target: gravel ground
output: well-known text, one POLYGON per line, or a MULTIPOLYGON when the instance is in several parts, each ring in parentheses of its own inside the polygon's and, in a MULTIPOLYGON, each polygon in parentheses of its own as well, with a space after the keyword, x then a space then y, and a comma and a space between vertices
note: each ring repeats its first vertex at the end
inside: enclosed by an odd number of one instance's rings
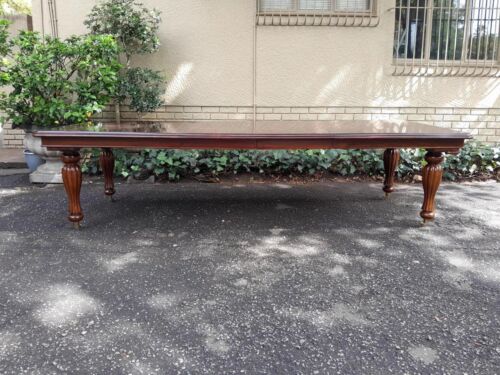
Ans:
POLYGON ((439 215, 435 223, 421 227, 418 214, 422 199, 421 187, 402 184, 389 200, 384 200, 379 183, 319 183, 303 185, 269 184, 203 184, 119 185, 116 203, 105 199, 101 182, 83 186, 82 201, 86 216, 82 230, 74 231, 66 220, 66 205, 63 187, 29 187, 26 175, 0 177, 0 374, 215 374, 500 374, 500 185, 496 183, 444 184, 439 194, 439 215))

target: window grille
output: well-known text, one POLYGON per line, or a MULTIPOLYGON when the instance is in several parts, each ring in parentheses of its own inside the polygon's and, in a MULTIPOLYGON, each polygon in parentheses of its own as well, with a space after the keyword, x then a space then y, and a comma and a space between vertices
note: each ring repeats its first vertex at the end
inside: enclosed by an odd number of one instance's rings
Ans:
POLYGON ((377 0, 257 0, 257 24, 263 26, 340 26, 363 27, 373 27, 378 25, 379 19, 377 12, 377 0))
POLYGON ((395 69, 393 75, 475 76, 500 76, 499 66, 500 20, 500 0, 396 0, 394 50, 395 69))

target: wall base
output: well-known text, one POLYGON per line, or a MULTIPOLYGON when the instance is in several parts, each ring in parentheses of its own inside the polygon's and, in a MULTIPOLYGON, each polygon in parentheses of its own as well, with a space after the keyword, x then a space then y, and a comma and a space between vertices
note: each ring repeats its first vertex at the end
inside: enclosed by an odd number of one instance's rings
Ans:
MULTIPOLYGON (((416 121, 436 126, 450 128, 471 133, 476 141, 491 144, 500 144, 500 108, 463 108, 423 107, 264 107, 257 107, 257 120, 284 120, 311 121, 352 120, 379 120, 416 121)), ((123 121, 182 121, 205 120, 254 120, 254 109, 250 106, 165 106, 153 113, 149 113, 140 117, 127 106, 122 106, 121 116, 123 121)), ((12 129, 7 125, 4 129, 4 148, 22 148, 24 133, 21 129, 12 129)), ((110 108, 95 117, 97 121, 112 122, 115 118, 114 108, 110 108)))
MULTIPOLYGON (((271 107, 263 106, 256 109, 257 120, 275 120, 320 121, 345 120, 377 120, 416 121, 436 126, 448 128, 471 133, 476 141, 491 144, 500 144, 500 108, 470 108, 428 107, 293 107, 271 107)), ((127 106, 123 106, 121 115, 124 121, 181 121, 204 120, 254 120, 254 109, 250 106, 165 106, 154 113, 146 114, 141 118, 127 106)), ((114 109, 110 109, 97 116, 103 121, 114 121, 115 117, 114 109)))

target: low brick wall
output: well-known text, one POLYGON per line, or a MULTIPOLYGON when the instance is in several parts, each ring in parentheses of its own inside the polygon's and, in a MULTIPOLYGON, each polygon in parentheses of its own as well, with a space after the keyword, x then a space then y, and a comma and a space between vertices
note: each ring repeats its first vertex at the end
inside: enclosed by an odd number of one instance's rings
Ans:
MULTIPOLYGON (((500 108, 450 108, 380 107, 257 107, 257 120, 307 120, 311 121, 322 120, 400 120, 417 121, 437 126, 444 127, 470 132, 477 141, 492 144, 500 144, 500 108)), ((166 106, 155 112, 142 116, 142 121, 162 121, 211 120, 252 120, 254 109, 250 106, 166 106)), ((22 147, 23 131, 6 128, 4 132, 4 139, 5 147, 22 147)), ((127 106, 123 106, 121 116, 124 121, 131 121, 140 119, 137 113, 131 111, 127 106)), ((105 122, 113 121, 115 117, 114 109, 110 109, 95 117, 105 122)))
POLYGON ((12 126, 9 124, 3 124, 3 147, 8 148, 23 148, 24 131, 20 129, 12 129, 12 126))
MULTIPOLYGON (((432 125, 470 132, 479 141, 492 144, 500 143, 500 108, 485 109, 481 108, 437 108, 431 107, 427 108, 403 107, 398 108, 390 107, 257 107, 257 120, 309 120, 313 121, 320 120, 375 120, 379 119, 388 120, 399 120, 418 121, 432 125)), ((143 120, 151 121, 174 120, 180 121, 185 120, 253 120, 253 107, 243 107, 165 106, 161 110, 144 116, 143 120)), ((138 115, 131 111, 125 105, 122 110, 122 118, 128 120, 138 120, 138 115)), ((112 110, 99 115, 104 120, 113 120, 115 115, 112 110)))

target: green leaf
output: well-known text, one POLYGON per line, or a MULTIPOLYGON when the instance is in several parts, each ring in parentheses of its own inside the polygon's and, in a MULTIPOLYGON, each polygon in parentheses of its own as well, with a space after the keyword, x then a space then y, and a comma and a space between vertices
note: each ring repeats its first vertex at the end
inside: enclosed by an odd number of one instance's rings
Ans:
MULTIPOLYGON (((237 151, 196 151, 161 150, 155 151, 145 150, 138 153, 133 153, 120 151, 116 151, 116 171, 135 172, 142 170, 150 171, 157 176, 166 174, 168 164, 169 179, 177 180, 186 175, 201 173, 219 174, 253 171, 263 174, 287 174, 291 172, 313 174, 320 170, 329 171, 345 176, 363 173, 372 176, 384 176, 384 169, 380 151, 370 150, 352 150, 346 151, 328 150, 323 152, 319 150, 295 151, 257 151, 253 150, 237 151), (341 155, 343 160, 339 157, 331 157, 341 155)), ((459 155, 447 157, 443 164, 445 171, 444 178, 451 180, 461 177, 471 177, 481 174, 493 175, 500 165, 500 154, 491 147, 482 145, 468 144, 459 155), (464 156, 474 153, 483 155, 469 159, 464 156)), ((397 173, 400 178, 411 177, 416 173, 420 173, 423 164, 421 155, 426 153, 419 150, 403 149, 401 153, 401 160, 397 173)), ((93 173, 97 170, 99 150, 95 150, 92 157, 85 161, 83 168, 88 173, 93 173)))

